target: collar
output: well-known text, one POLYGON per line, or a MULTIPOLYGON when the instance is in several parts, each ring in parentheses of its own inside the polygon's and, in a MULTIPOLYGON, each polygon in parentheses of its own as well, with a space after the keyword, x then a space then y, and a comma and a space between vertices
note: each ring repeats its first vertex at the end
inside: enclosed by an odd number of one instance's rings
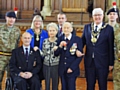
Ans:
POLYGON ((26 48, 28 48, 28 54, 30 51, 30 46, 27 46, 27 47, 23 45, 23 49, 25 53, 26 51, 25 47, 26 48))
POLYGON ((119 26, 118 22, 117 24, 116 22, 115 27, 118 28, 119 26))
POLYGON ((94 22, 94 29, 97 25, 98 26, 98 29, 102 27, 102 21, 100 24, 96 25, 94 22))
POLYGON ((58 25, 59 28, 62 28, 62 26, 58 25))
POLYGON ((71 32, 67 38, 66 36, 65 39, 66 41, 66 37, 69 41, 72 37, 72 35, 71 32))

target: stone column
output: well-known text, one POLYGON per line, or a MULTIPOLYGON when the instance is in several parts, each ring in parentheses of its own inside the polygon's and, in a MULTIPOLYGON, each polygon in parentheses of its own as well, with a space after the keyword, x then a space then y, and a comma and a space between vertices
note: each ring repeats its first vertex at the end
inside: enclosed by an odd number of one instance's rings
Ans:
POLYGON ((46 16, 51 16, 51 10, 50 3, 51 5, 51 0, 44 0, 44 6, 42 8, 41 14, 44 18, 44 20, 46 16))

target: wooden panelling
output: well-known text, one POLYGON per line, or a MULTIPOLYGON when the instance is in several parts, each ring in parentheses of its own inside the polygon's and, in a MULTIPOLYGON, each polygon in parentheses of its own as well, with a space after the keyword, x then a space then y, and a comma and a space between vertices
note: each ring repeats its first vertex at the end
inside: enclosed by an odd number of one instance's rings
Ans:
POLYGON ((17 0, 12 0, 11 7, 11 9, 15 9, 13 8, 16 7, 15 2, 17 0))
POLYGON ((7 10, 13 9, 11 7, 12 2, 11 4, 11 0, 7 0, 6 4, 7 4, 6 8, 7 6, 7 10))
POLYGON ((6 10, 7 2, 6 1, 8 0, 1 0, 2 5, 1 3, 2 7, 1 5, 1 10, 6 10))
POLYGON ((94 8, 102 8, 104 12, 105 10, 105 0, 94 0, 94 6, 93 4, 94 8))
POLYGON ((35 8, 39 8, 37 9, 41 10, 41 2, 44 2, 41 0, 0 0, 0 17, 3 18, 4 18, 4 15, 7 11, 15 9, 13 8, 16 7, 18 8, 19 19, 21 19, 21 17, 24 19, 30 19, 31 18, 30 15, 30 13, 31 15, 32 17, 32 15, 33 14, 35 8), (25 17, 24 14, 27 14, 25 17), (32 14, 31 14, 31 11, 32 13, 32 14))
MULTIPOLYGON (((0 0, 0 18, 4 18, 4 16, 5 12, 9 10, 13 10, 15 8, 13 7, 18 7, 18 15, 19 17, 17 18, 22 19, 31 19, 31 15, 32 17, 31 13, 31 11, 33 15, 33 13, 35 8, 38 8, 40 11, 43 6, 44 0, 0 0)), ((51 15, 53 15, 53 13, 58 13, 62 11, 66 13, 77 13, 77 14, 82 12, 86 12, 88 5, 88 0, 50 0, 51 7, 52 13, 51 15)), ((105 6, 105 0, 94 0, 94 7, 99 7, 104 8, 105 6)))
POLYGON ((62 11, 65 12, 86 12, 86 10, 88 6, 88 0, 62 0, 62 11))
POLYGON ((34 8, 39 8, 37 9, 41 10, 41 3, 44 1, 42 0, 33 0, 34 4, 34 8))
POLYGON ((28 10, 28 4, 29 6, 28 1, 28 0, 23 0, 23 10, 28 10))

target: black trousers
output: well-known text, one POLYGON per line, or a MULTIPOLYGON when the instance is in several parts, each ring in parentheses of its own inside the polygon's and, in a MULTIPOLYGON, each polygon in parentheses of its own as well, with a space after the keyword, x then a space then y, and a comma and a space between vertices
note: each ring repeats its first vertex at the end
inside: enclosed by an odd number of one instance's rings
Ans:
POLYGON ((107 90, 107 80, 109 69, 107 68, 98 68, 95 66, 94 59, 93 60, 93 61, 90 67, 85 67, 85 72, 87 84, 87 90, 95 90, 95 86, 96 80, 98 80, 99 90, 107 90))
POLYGON ((62 90, 76 90, 76 82, 77 76, 70 77, 66 75, 68 74, 65 72, 64 73, 60 78, 61 78, 62 90))
POLYGON ((33 75, 32 78, 29 79, 25 79, 18 76, 14 77, 15 78, 11 77, 13 78, 15 88, 17 88, 19 90, 27 90, 29 85, 30 89, 31 90, 40 90, 40 84, 39 77, 37 75, 33 75))

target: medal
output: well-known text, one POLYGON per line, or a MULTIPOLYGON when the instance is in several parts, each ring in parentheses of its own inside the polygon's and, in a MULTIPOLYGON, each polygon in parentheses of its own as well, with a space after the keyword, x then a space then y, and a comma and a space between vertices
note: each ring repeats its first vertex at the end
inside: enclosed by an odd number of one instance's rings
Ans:
POLYGON ((36 41, 39 41, 40 40, 39 36, 40 38, 40 33, 42 32, 37 33, 35 32, 36 37, 36 41))
POLYGON ((91 42, 96 43, 97 39, 93 37, 91 40, 91 42))
POLYGON ((64 43, 64 50, 67 50, 67 43, 64 43))
POLYGON ((96 43, 97 42, 97 38, 96 37, 100 34, 101 30, 105 28, 108 24, 107 23, 103 26, 100 28, 99 28, 97 32, 94 32, 94 24, 92 22, 91 26, 92 30, 92 36, 91 41, 92 43, 96 43))
POLYGON ((77 43, 73 43, 72 48, 71 46, 70 51, 71 55, 74 55, 76 51, 77 47, 77 43))
POLYGON ((36 35, 36 41, 39 41, 39 37, 40 36, 36 35))

